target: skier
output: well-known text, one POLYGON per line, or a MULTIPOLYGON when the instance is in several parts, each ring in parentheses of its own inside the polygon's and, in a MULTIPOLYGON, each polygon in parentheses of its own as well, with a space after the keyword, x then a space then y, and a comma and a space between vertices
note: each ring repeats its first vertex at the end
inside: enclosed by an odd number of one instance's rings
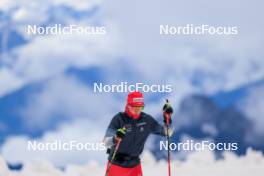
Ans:
POLYGON ((104 142, 108 149, 108 154, 109 154, 107 167, 106 172, 106 176, 142 176, 142 170, 140 160, 140 155, 143 151, 144 145, 150 133, 164 136, 170 136, 172 132, 171 128, 167 127, 172 123, 171 118, 170 118, 173 111, 172 107, 168 103, 164 105, 163 109, 164 123, 168 123, 163 126, 158 123, 152 116, 143 112, 142 111, 144 107, 144 102, 143 93, 136 91, 129 93, 127 97, 127 102, 125 108, 125 112, 120 112, 114 116, 110 123, 108 127, 104 138, 104 142))

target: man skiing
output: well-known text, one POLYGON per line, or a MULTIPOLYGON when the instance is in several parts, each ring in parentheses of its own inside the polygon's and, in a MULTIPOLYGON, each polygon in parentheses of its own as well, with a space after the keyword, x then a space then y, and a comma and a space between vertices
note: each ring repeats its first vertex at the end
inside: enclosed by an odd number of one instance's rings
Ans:
POLYGON ((108 127, 104 138, 104 142, 108 149, 108 154, 109 154, 107 167, 106 172, 106 176, 142 176, 142 172, 140 160, 140 155, 143 151, 144 145, 150 133, 151 134, 155 134, 163 136, 171 135, 171 130, 167 128, 172 122, 170 117, 173 112, 172 108, 167 102, 163 108, 163 113, 165 126, 160 125, 152 116, 143 112, 142 111, 144 107, 144 98, 142 92, 135 91, 128 94, 127 101, 125 108, 125 112, 120 112, 114 116, 110 123, 108 127))

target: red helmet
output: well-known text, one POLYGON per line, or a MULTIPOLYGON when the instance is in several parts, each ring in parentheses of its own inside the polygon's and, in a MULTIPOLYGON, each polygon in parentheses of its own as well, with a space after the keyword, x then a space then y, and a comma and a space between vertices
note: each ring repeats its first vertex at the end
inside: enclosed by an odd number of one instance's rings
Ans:
POLYGON ((127 105, 134 106, 144 106, 144 98, 142 93, 138 91, 133 91, 135 92, 130 92, 127 97, 127 105))

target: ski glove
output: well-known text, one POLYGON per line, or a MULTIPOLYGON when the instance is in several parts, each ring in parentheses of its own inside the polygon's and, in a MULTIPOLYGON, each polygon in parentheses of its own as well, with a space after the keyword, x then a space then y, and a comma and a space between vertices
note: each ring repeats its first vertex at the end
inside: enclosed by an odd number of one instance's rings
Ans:
POLYGON ((163 118, 164 116, 163 122, 168 125, 169 125, 172 123, 171 116, 172 112, 173 114, 173 109, 171 105, 169 103, 167 99, 166 102, 164 106, 163 107, 163 118))
POLYGON ((163 111, 166 113, 171 114, 173 113, 173 109, 171 105, 169 104, 168 100, 167 100, 163 107, 163 111))
POLYGON ((126 128, 125 127, 117 129, 116 134, 117 139, 118 138, 122 138, 121 139, 125 136, 126 132, 126 128))

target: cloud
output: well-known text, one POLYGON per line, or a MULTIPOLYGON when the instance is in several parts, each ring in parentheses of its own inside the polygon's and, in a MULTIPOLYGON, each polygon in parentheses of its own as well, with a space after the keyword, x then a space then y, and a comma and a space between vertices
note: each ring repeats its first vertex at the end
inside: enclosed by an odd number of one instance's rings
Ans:
POLYGON ((90 36, 86 37, 80 36, 63 36, 54 36, 40 37, 36 39, 27 45, 21 48, 16 52, 19 56, 18 60, 14 64, 14 70, 24 76, 29 81, 35 80, 39 80, 47 77, 55 75, 62 72, 70 66, 76 66, 82 67, 95 65, 99 64, 103 64, 103 62, 97 59, 105 55, 111 57, 112 47, 107 47, 109 43, 108 37, 100 37, 90 36))
POLYGON ((1 69, 0 70, 0 85, 3 85, 1 86, 0 87, 0 97, 9 93, 18 88, 22 86, 23 83, 18 75, 16 75, 8 69, 4 68, 3 68, 1 69))
POLYGON ((165 3, 160 1, 150 2, 151 1, 140 2, 140 6, 136 5, 138 3, 131 3, 119 1, 108 1, 102 5, 102 10, 100 11, 103 15, 111 17, 114 22, 118 25, 123 43, 120 50, 124 56, 128 58, 129 66, 150 80, 171 80, 176 83, 179 79, 185 79, 184 84, 191 84, 194 77, 200 72, 201 92, 211 94, 221 90, 230 90, 251 81, 257 80, 264 77, 264 63, 260 58, 264 55, 260 47, 263 40, 261 28, 254 28, 251 26, 264 26, 264 24, 258 20, 258 15, 252 12, 250 16, 251 20, 247 20, 247 15, 243 13, 246 8, 249 11, 258 11, 260 4, 250 3, 243 3, 237 9, 237 3, 233 2, 221 2, 217 9, 208 1, 204 1, 204 3, 188 1, 184 3, 175 2, 165 3), (187 36, 165 37, 159 35, 159 24, 184 25, 192 23, 198 25, 200 24, 221 25, 234 25, 240 27, 239 35, 231 37, 229 36, 187 36), (226 10, 226 3, 231 7, 226 10), (122 6, 121 9, 116 7, 122 6), (207 7, 205 11, 205 3, 207 7), (258 65, 257 69, 254 65, 258 65), (148 6, 151 2, 151 7, 148 6))
POLYGON ((2 96, 7 92, 11 92, 35 81, 42 80, 48 77, 53 76, 64 71, 70 66, 83 67, 101 64, 107 64, 107 60, 111 59, 115 52, 116 42, 118 39, 113 32, 112 35, 94 36, 68 35, 34 36, 30 36, 26 33, 27 25, 51 25, 55 22, 51 18, 56 18, 58 23, 62 23, 66 25, 74 24, 80 26, 103 25, 110 25, 109 21, 92 16, 95 14, 85 14, 84 12, 90 10, 100 4, 100 1, 94 0, 82 2, 69 0, 65 1, 58 0, 54 1, 41 1, 29 3, 26 1, 19 1, 14 0, 10 1, 1 1, 0 8, 6 15, 10 15, 10 20, 7 25, 4 26, 3 30, 8 30, 12 29, 19 33, 29 41, 20 47, 15 48, 5 55, 0 56, 4 58, 1 61, 3 72, 7 72, 14 77, 18 79, 17 80, 11 79, 9 81, 11 85, 18 85, 15 87, 11 87, 7 84, 0 93, 2 96), (76 8, 76 13, 84 13, 84 18, 74 18, 67 16, 69 11, 65 10, 61 13, 53 14, 53 17, 50 16, 50 12, 54 7, 54 11, 56 11, 57 5, 64 5, 71 8, 76 8), (17 84, 18 80, 21 83, 17 84))
POLYGON ((75 150, 43 151, 40 150, 36 151, 28 150, 28 141, 32 142, 36 141, 39 143, 51 143, 55 141, 60 141, 64 143, 66 142, 75 141, 82 144, 89 143, 95 146, 99 143, 101 143, 104 135, 104 131, 105 127, 103 125, 99 125, 101 122, 94 123, 94 120, 90 119, 81 119, 66 123, 61 123, 57 129, 53 131, 47 131, 42 137, 33 139, 29 138, 25 136, 14 136, 7 138, 1 149, 1 153, 4 158, 10 163, 23 163, 48 161, 52 163, 53 165, 62 167, 66 165, 73 164, 83 164, 89 162, 95 161, 101 164, 105 162, 106 158, 106 151, 98 148, 98 151, 86 150, 75 150))
MULTIPOLYGON (((34 38, 32 41, 27 44, 15 49, 12 53, 18 57, 11 63, 12 67, 8 67, 0 68, 3 70, 4 76, 8 74, 10 78, 8 81, 13 85, 17 85, 14 87, 9 87, 7 83, 2 89, 4 92, 0 92, 1 96, 5 94, 4 89, 10 92, 20 88, 24 85, 29 84, 35 81, 43 80, 47 78, 55 76, 62 73, 70 67, 75 67, 80 68, 99 65, 102 66, 107 65, 116 53, 116 47, 115 43, 116 39, 111 38, 114 37, 109 35, 101 36, 88 36, 84 37, 79 35, 75 35, 67 36, 57 35, 59 36, 46 36, 34 38)), ((3 79, 4 82, 8 80, 3 79)))
MULTIPOLYGON (((94 16, 85 18, 96 23, 100 22, 107 25, 109 35, 105 36, 101 39, 96 38, 92 39, 81 36, 66 36, 40 37, 33 40, 28 44, 18 49, 15 53, 19 56, 17 62, 14 62, 15 68, 11 71, 17 74, 25 75, 25 79, 31 81, 35 79, 42 79, 46 76, 51 76, 66 69, 69 65, 73 66, 84 67, 93 64, 101 64, 101 67, 107 66, 112 75, 119 72, 116 66, 121 60, 116 58, 122 58, 125 67, 130 67, 133 73, 137 73, 142 78, 149 81, 164 82, 173 82, 175 86, 186 87, 192 91, 198 90, 203 93, 208 94, 212 94, 221 90, 230 90, 251 81, 258 80, 264 76, 264 62, 260 59, 263 55, 263 51, 260 47, 263 40, 262 35, 261 26, 264 26, 262 22, 257 20, 257 14, 251 12, 250 16, 243 13, 245 9, 252 12, 261 7, 261 4, 253 3, 243 3, 237 8, 237 2, 224 2, 216 9, 207 1, 201 3, 188 1, 183 4, 176 2, 164 3, 160 1, 154 2, 140 2, 141 5, 136 7, 132 4, 127 2, 108 2, 101 3, 98 11, 94 16), (234 25, 239 27, 239 36, 188 36, 164 37, 159 35, 159 24, 181 25, 185 25, 190 23, 197 25, 201 24, 220 25, 228 26, 234 25), (194 80, 199 80, 199 86, 192 85, 194 80), (225 3, 229 3, 230 8, 226 9, 225 3), (149 3, 153 4, 145 13, 149 3), (204 4, 210 5, 205 11, 204 4), (123 8, 116 8, 121 4, 123 8), (251 26, 260 26, 258 29, 251 26), (191 13, 183 9, 188 9, 191 13), (230 15, 230 19, 225 17, 230 15), (225 14, 221 13, 225 10, 225 14), (252 20, 248 20, 249 16, 252 20)), ((48 4, 59 4, 72 5, 73 1, 62 1, 58 0, 48 4)), ((178 89, 176 95, 184 96, 187 91, 178 89)), ((84 7, 88 8, 92 5, 96 6, 97 2, 89 1, 84 7)), ((79 7, 82 3, 74 3, 77 11, 81 11, 79 7)), ((74 22, 85 23, 84 21, 75 19, 74 22)), ((129 79, 125 76, 119 76, 120 79, 129 79)), ((71 21, 72 19, 66 17, 65 21, 71 21)), ((114 81, 111 77, 109 81, 114 81)))
MULTIPOLYGON (((17 7, 33 7, 37 8, 37 6, 44 6, 48 7, 51 6, 62 5, 69 6, 77 10, 86 10, 100 4, 101 2, 101 0, 93 0, 83 1, 79 0, 75 1, 71 0, 48 0, 44 2, 45 1, 37 1, 19 0, 2 0, 0 3, 0 10, 7 11, 13 9, 17 7)), ((37 14, 37 11, 34 13, 37 14)))
MULTIPOLYGON (((261 176, 263 173, 264 163, 264 159, 262 154, 256 151, 249 149, 246 155, 239 157, 232 153, 228 152, 224 152, 224 158, 220 160, 215 160, 213 152, 207 151, 195 152, 190 155, 186 161, 171 161, 171 168, 172 174, 183 175, 187 176, 198 175, 208 176, 213 175, 219 176, 223 175, 230 176, 248 176, 250 172, 251 176, 261 176)), ((36 175, 40 174, 44 176, 60 176, 83 175, 89 173, 90 176, 94 176, 103 175, 105 171, 105 165, 99 165, 93 162, 82 165, 69 165, 66 167, 64 172, 60 171, 53 166, 48 162, 44 162, 26 163, 24 167, 21 171, 15 173, 8 171, 5 172, 11 176, 15 175, 17 176, 36 175)), ((165 175, 167 174, 167 163, 163 160, 156 162, 153 156, 149 152, 145 152, 142 157, 142 163, 143 171, 144 175, 154 176, 165 175)), ((5 164, 2 159, 0 167, 6 168, 5 164)), ((5 171, 1 170, 0 172, 4 172, 5 171)))
POLYGON ((26 105, 20 108, 20 113, 27 128, 34 130, 35 129, 45 129, 50 126, 54 126, 58 122, 65 121, 73 119, 84 119, 95 120, 96 124, 100 123, 100 119, 104 119, 108 115, 112 116, 117 111, 119 111, 118 104, 123 104, 123 102, 109 94, 94 93, 93 90, 89 86, 93 85, 86 85, 79 81, 74 77, 61 75, 51 79, 47 81, 41 91, 31 95, 28 98, 26 105), (110 102, 112 103, 105 103, 110 102))
POLYGON ((262 117, 264 113, 263 106, 264 108, 264 100, 261 98, 259 97, 264 97, 264 85, 259 85, 261 86, 254 87, 248 91, 246 98, 240 102, 239 101, 238 107, 241 111, 245 113, 248 118, 253 122, 254 128, 251 129, 252 131, 251 135, 247 136, 246 140, 249 142, 253 142, 256 144, 263 144, 263 140, 259 140, 264 138, 264 131, 263 127, 264 123, 264 119, 260 117, 262 117))

